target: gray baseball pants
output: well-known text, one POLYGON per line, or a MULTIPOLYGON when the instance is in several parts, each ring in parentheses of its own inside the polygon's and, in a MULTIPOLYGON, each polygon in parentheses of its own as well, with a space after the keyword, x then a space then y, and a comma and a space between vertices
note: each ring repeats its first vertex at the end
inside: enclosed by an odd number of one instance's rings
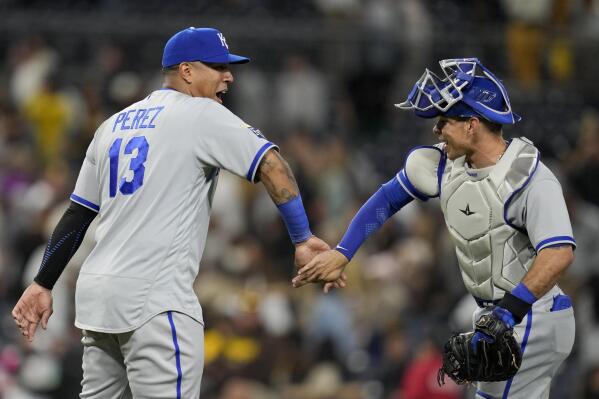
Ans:
MULTIPOLYGON (((573 309, 559 288, 555 287, 533 304, 532 309, 519 325, 514 328, 516 338, 520 344, 523 355, 522 362, 520 369, 514 377, 504 382, 488 383, 478 383, 475 399, 548 399, 552 380, 563 361, 567 358, 571 351, 574 343, 575 325, 573 309)), ((480 307, 474 314, 474 321, 488 309, 480 307)))
POLYGON ((175 312, 166 312, 157 315, 134 331, 114 334, 84 331, 82 341, 84 347, 83 362, 82 399, 124 399, 129 398, 142 399, 195 399, 199 398, 204 356, 204 331, 201 323, 184 314, 175 312))

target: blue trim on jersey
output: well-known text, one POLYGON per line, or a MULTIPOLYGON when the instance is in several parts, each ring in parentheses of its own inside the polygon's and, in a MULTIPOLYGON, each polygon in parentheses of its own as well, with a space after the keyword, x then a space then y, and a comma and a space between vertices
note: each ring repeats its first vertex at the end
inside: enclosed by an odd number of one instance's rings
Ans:
POLYGON ((442 176, 444 171, 447 158, 445 152, 437 147, 428 145, 423 145, 414 147, 410 150, 406 156, 406 160, 403 168, 398 175, 400 181, 404 187, 412 196, 421 200, 426 201, 431 198, 436 198, 440 196, 441 190, 441 182, 442 176), (412 184, 409 180, 405 167, 408 159, 412 152, 424 148, 430 148, 436 150, 441 153, 441 157, 437 169, 438 191, 437 195, 433 196, 429 196, 425 194, 419 192, 412 184), (401 173, 403 172, 404 177, 405 181, 402 180, 401 173))
POLYGON ((504 204, 504 210, 503 217, 506 224, 515 229, 525 234, 527 234, 525 230, 521 228, 516 226, 509 221, 507 217, 509 206, 514 197, 520 192, 528 185, 535 173, 537 169, 538 165, 540 161, 540 153, 539 153, 534 167, 531 173, 526 180, 523 185, 513 192, 504 204))
POLYGON ((277 147, 272 143, 271 142, 267 142, 259 149, 254 158, 251 164, 247 174, 245 178, 251 182, 254 182, 256 168, 259 162, 267 150, 273 147, 277 147))
POLYGON ((492 396, 480 390, 477 390, 476 393, 476 395, 480 396, 485 399, 495 399, 492 396))
POLYGON ((401 185, 404 189, 406 191, 413 197, 418 199, 422 201, 428 201, 429 197, 419 192, 412 184, 409 180, 405 172, 405 169, 402 169, 397 176, 398 179, 401 185))
POLYGON ((81 197, 80 197, 73 193, 70 197, 71 200, 85 207, 95 211, 99 212, 100 208, 99 206, 81 197))
MULTIPOLYGON (((444 151, 438 150, 441 151, 442 155, 437 169, 438 189, 438 193, 437 197, 439 197, 440 199, 442 183, 442 179, 445 169, 447 159, 447 155, 444 151)), ((436 147, 432 147, 437 149, 439 148, 436 147)))
MULTIPOLYGON (((404 171, 405 167, 408 157, 409 159, 410 154, 416 150, 424 148, 428 148, 436 150, 441 153, 441 157, 439 163, 437 167, 438 191, 437 195, 433 196, 428 196, 420 193, 428 198, 436 198, 440 196, 441 188, 441 179, 444 171, 447 158, 446 153, 438 147, 429 145, 423 145, 417 146, 412 148, 408 153, 406 157, 406 162, 404 162, 404 171)), ((409 180, 407 173, 405 173, 406 178, 409 180)))
POLYGON ((181 399, 181 388, 182 374, 180 358, 180 351, 178 343, 176 330, 171 311, 168 311, 167 313, 172 333, 173 342, 174 344, 176 361, 177 375, 177 385, 176 389, 177 399, 181 399))
POLYGON ((576 243, 573 237, 567 236, 555 236, 557 237, 552 237, 544 240, 537 244, 536 248, 535 249, 537 253, 542 249, 552 246, 559 246, 556 244, 572 244, 575 248, 576 244, 576 243))
POLYGON ((157 89, 157 91, 162 91, 166 90, 173 91, 177 91, 176 89, 168 87, 164 88, 157 89))
MULTIPOLYGON (((527 323, 523 339, 521 346, 521 352, 523 358, 524 354, 528 340, 532 327, 532 307, 527 314, 527 323)), ((509 393, 513 380, 514 376, 507 380, 502 399, 508 398, 509 393)))

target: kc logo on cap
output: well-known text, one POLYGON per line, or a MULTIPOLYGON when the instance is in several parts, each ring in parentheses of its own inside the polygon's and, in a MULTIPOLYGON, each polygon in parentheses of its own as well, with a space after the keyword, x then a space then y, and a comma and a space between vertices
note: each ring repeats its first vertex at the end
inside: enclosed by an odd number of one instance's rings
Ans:
POLYGON ((222 45, 226 47, 228 50, 228 46, 226 40, 224 36, 221 32, 218 32, 218 35, 221 41, 222 45))
POLYGON ((167 68, 185 62, 189 62, 200 61, 208 63, 239 64, 250 62, 249 58, 229 53, 229 47, 223 34, 219 31, 213 28, 198 28, 190 27, 179 32, 172 36, 165 45, 162 61, 162 67, 167 68))

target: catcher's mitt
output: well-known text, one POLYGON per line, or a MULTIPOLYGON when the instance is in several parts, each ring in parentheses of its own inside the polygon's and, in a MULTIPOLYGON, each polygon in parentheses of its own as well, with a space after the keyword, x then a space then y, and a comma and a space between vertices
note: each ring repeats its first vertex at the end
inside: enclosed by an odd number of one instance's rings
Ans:
POLYGON ((501 328, 495 324, 499 321, 486 314, 476 324, 476 330, 484 332, 491 336, 496 336, 494 343, 481 340, 477 342, 477 351, 473 350, 471 342, 475 332, 455 334, 444 344, 443 365, 439 371, 438 380, 440 385, 444 384, 444 376, 447 375, 458 384, 472 383, 479 381, 493 382, 507 380, 516 374, 520 367, 522 359, 520 347, 515 338, 512 329, 504 329, 499 334, 495 335, 501 328))

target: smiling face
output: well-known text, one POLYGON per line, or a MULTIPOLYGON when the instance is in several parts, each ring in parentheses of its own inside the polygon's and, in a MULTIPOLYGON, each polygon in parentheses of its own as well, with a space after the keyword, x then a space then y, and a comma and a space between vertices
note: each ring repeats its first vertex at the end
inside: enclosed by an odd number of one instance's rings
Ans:
POLYGON ((472 135, 470 131, 470 122, 471 118, 453 118, 441 116, 433 128, 433 132, 441 142, 445 142, 445 150, 449 159, 454 160, 464 155, 470 155, 472 152, 472 135))

